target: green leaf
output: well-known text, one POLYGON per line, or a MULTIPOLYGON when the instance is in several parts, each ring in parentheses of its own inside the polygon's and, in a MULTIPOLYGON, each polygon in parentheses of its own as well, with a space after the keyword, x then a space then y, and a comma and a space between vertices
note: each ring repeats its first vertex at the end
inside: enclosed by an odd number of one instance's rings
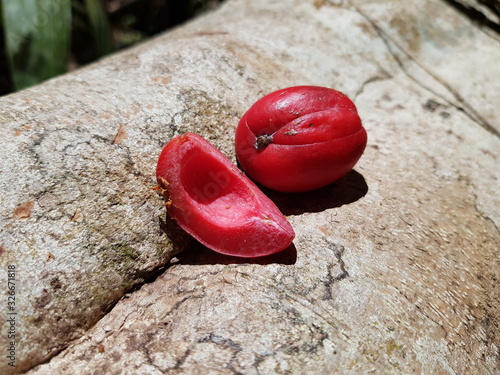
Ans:
POLYGON ((2 0, 3 14, 3 21, 7 52, 14 85, 17 90, 33 85, 47 79, 65 72, 68 64, 71 30, 71 0, 2 0))
POLYGON ((98 52, 102 56, 108 54, 114 50, 112 34, 111 33, 107 16, 102 4, 101 0, 85 0, 85 4, 92 29, 98 52))

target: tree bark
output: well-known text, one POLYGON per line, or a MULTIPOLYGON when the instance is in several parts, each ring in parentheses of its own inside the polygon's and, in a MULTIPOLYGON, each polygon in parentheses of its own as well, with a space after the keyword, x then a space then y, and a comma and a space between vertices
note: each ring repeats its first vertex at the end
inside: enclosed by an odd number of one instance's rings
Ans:
POLYGON ((494 374, 500 365, 499 210, 498 182, 500 89, 498 39, 441 0, 382 1, 308 1, 228 0, 220 9, 139 46, 33 88, 0 99, 0 251, 6 297, 0 308, 4 317, 14 317, 15 339, 9 339, 10 322, 3 322, 0 347, 8 350, 14 341, 15 367, 2 355, 0 372, 33 374, 306 374, 357 373, 494 374), (185 130, 201 134, 234 161, 233 134, 239 118, 256 99, 276 89, 301 84, 328 86, 341 91, 354 100, 369 136, 368 147, 354 171, 336 183, 311 193, 283 194, 266 191, 288 217, 297 234, 293 248, 269 258, 250 260, 216 255, 189 238, 166 216, 163 199, 153 190, 156 161, 163 144, 185 130), (13 271, 15 305, 8 305, 8 270, 13 271))

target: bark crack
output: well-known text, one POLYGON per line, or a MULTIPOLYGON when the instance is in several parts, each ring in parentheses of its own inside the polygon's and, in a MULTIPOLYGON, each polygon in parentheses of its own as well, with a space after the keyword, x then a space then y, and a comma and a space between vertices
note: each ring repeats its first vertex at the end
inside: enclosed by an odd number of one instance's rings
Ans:
POLYGON ((350 276, 347 270, 346 271, 346 266, 342 258, 345 249, 344 246, 340 245, 336 245, 333 249, 335 255, 340 265, 340 268, 342 272, 338 275, 333 278, 337 281, 340 281, 350 276))
POLYGON ((385 45, 388 51, 404 74, 418 85, 427 91, 438 97, 454 108, 462 112, 474 122, 495 136, 500 137, 500 131, 498 130, 484 118, 462 97, 460 93, 449 84, 432 72, 423 64, 419 61, 393 38, 378 25, 377 22, 368 15, 350 0, 348 1, 351 5, 373 28, 385 45), (417 66, 435 81, 445 88, 455 100, 455 103, 447 99, 430 87, 424 84, 408 70, 408 62, 414 63, 417 66))
POLYGON ((357 98, 363 93, 366 87, 367 86, 372 83, 383 81, 387 80, 391 78, 391 76, 388 72, 383 71, 385 72, 378 74, 369 78, 362 83, 360 88, 358 90, 354 95, 353 97, 353 101, 356 102, 357 98))

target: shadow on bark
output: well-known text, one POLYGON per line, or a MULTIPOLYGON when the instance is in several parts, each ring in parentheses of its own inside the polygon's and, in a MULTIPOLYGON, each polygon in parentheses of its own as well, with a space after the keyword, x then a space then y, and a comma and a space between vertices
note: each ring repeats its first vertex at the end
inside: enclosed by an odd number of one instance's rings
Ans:
POLYGON ((278 207, 282 211, 284 215, 300 215, 307 212, 320 212, 352 203, 365 196, 368 191, 368 187, 363 176, 354 170, 351 170, 346 176, 335 182, 322 188, 312 191, 301 193, 282 193, 263 188, 261 187, 263 191, 278 207))
POLYGON ((221 264, 225 265, 234 264, 257 264, 264 265, 274 263, 288 265, 294 265, 297 259, 297 251, 295 246, 293 243, 286 249, 278 253, 266 256, 255 258, 244 258, 220 254, 207 248, 199 243, 196 244, 177 256, 179 260, 178 264, 191 265, 208 265, 221 264))
POLYGON ((471 0, 467 1, 461 0, 443 0, 461 12, 466 16, 481 26, 484 26, 500 34, 500 2, 497 0, 471 0))

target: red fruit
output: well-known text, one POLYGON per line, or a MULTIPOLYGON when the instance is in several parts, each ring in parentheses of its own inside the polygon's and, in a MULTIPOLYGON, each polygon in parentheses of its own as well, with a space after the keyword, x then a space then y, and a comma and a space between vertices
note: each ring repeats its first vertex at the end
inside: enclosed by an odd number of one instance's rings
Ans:
POLYGON ((352 169, 361 156, 366 146, 367 136, 353 102, 343 94, 333 89, 311 86, 299 86, 280 90, 265 96, 256 102, 242 117, 236 131, 236 155, 240 164, 251 178, 269 188, 284 192, 299 192, 317 189, 338 180, 352 169))
POLYGON ((287 248, 291 243, 295 235, 292 227, 273 202, 258 189, 237 167, 209 142, 194 133, 186 133, 173 139, 163 148, 157 164, 156 177, 165 199, 168 212, 185 231, 189 233, 204 245, 222 254, 244 257, 258 257, 272 254, 287 248))

